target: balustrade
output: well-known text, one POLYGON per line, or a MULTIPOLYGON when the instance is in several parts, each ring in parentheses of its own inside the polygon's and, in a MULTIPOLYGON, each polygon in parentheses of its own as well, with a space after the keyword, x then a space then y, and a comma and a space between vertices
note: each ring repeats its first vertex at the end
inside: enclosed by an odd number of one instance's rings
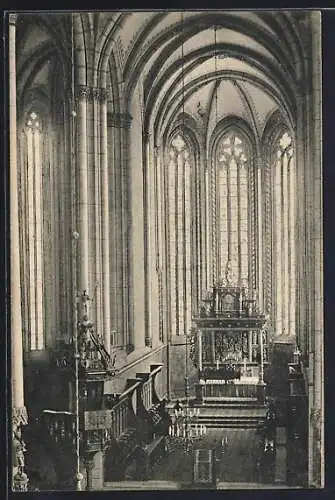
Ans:
POLYGON ((257 398, 257 384, 250 384, 226 383, 222 380, 217 380, 215 381, 208 381, 204 386, 204 398, 234 398, 232 397, 241 398, 257 398))

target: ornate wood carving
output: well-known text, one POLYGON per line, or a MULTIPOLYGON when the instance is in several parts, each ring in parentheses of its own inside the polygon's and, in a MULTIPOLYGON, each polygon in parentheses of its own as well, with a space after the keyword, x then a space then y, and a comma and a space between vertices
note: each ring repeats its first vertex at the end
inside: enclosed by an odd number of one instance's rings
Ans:
POLYGON ((13 445, 12 454, 13 480, 12 486, 14 491, 23 492, 28 491, 28 484, 29 480, 27 475, 24 471, 25 462, 24 459, 24 454, 26 451, 26 447, 21 434, 21 427, 27 424, 28 420, 26 408, 24 407, 18 408, 13 406, 12 413, 12 447, 13 445))

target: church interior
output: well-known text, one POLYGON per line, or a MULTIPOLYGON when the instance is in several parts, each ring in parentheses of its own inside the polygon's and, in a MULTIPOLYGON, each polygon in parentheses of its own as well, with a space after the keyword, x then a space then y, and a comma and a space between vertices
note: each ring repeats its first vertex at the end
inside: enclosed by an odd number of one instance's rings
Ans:
POLYGON ((12 487, 13 491, 75 490, 323 488, 324 482, 322 165, 321 148, 321 17, 315 11, 159 11, 54 12, 12 13, 8 14, 10 238, 12 437, 12 487))

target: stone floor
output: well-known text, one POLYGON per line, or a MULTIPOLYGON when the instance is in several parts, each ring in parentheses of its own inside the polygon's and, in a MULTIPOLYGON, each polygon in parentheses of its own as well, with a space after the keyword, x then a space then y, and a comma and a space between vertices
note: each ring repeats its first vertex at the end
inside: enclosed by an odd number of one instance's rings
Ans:
MULTIPOLYGON (((254 429, 208 429, 207 435, 194 445, 194 449, 198 448, 211 449, 216 450, 217 481, 222 482, 256 482, 256 464, 259 453, 259 437, 254 429), (223 451, 221 446, 222 438, 226 438, 227 445, 223 451)), ((175 481, 183 483, 190 483, 192 479, 193 455, 189 454, 185 455, 183 448, 176 448, 165 458, 152 469, 151 479, 156 481, 158 480, 175 481)))

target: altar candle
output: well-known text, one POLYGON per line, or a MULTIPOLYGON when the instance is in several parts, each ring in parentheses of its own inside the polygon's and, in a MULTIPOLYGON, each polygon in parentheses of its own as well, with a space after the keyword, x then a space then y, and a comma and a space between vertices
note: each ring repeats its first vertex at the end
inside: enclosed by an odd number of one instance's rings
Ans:
POLYGON ((246 373, 246 358, 244 358, 244 373, 246 373))
POLYGON ((218 371, 219 367, 219 362, 220 361, 216 360, 216 368, 218 371))

